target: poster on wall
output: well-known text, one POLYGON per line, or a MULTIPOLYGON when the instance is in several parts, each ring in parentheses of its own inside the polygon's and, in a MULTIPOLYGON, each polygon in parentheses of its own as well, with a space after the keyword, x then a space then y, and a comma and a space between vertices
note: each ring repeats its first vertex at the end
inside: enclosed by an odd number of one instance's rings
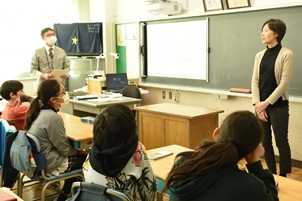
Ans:
POLYGON ((116 29, 117 35, 117 45, 120 46, 126 46, 126 32, 125 28, 126 28, 125 24, 119 24, 121 25, 117 25, 117 31, 116 29))

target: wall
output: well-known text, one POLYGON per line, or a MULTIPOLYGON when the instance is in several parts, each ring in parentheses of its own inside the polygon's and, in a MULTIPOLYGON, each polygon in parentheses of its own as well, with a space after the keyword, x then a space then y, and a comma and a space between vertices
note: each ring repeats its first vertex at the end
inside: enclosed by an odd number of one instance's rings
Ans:
MULTIPOLYGON (((29 95, 31 96, 35 95, 34 91, 35 81, 36 83, 36 78, 15 78, 18 80, 23 84, 23 91, 27 94, 25 95, 29 95)), ((1 87, 2 83, 6 81, 7 80, 0 80, 0 85, 1 87)))
MULTIPOLYGON (((251 100, 250 96, 228 96, 228 99, 223 99, 217 98, 217 93, 203 92, 201 90, 180 88, 171 86, 150 85, 146 85, 142 87, 149 90, 149 94, 143 95, 143 105, 165 102, 173 102, 177 104, 181 104, 212 108, 223 109, 225 112, 219 115, 220 123, 230 112, 237 110, 248 110, 253 111, 253 107, 251 105, 251 100), (178 89, 179 95, 179 103, 168 99, 162 99, 162 91, 174 91, 178 89)), ((115 23, 124 22, 131 22, 147 20, 164 19, 174 18, 170 17, 161 15, 155 16, 147 12, 145 7, 147 3, 143 0, 115 0, 116 7, 115 10, 111 15, 115 23)), ((301 117, 302 119, 301 100, 290 102, 290 115, 289 138, 292 151, 292 158, 298 160, 302 161, 302 135, 301 137, 302 130, 301 117)), ((294 5, 302 5, 302 0, 286 0, 288 1, 280 0, 250 0, 252 8, 245 8, 245 10, 254 9, 262 9, 276 7, 284 7, 294 5)), ((188 0, 188 11, 174 17, 185 17, 199 15, 204 15, 205 13, 202 2, 202 0, 188 0)), ((237 9, 233 11, 222 10, 224 11, 209 12, 206 14, 217 14, 227 12, 239 12, 241 9, 237 9)), ((277 156, 278 152, 276 152, 277 156)))
POLYGON ((41 38, 40 33, 43 28, 48 27, 52 27, 53 23, 69 23, 77 20, 76 14, 71 6, 74 0, 55 0, 50 2, 45 0, 33 0, 29 1, 13 0, 8 1, 1 1, 0 15, 2 30, 0 33, 1 43, 1 50, 2 48, 1 57, 3 58, 1 62, 0 79, 16 78, 16 74, 20 72, 29 72, 30 68, 30 61, 35 50, 45 44, 41 38), (48 10, 51 14, 47 14, 48 10), (8 72, 4 70, 9 69, 8 72))

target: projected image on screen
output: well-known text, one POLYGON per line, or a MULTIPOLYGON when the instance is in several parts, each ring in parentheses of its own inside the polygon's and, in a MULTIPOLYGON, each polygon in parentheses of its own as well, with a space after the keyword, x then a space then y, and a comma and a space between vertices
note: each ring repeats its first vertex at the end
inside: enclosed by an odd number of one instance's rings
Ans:
POLYGON ((207 80, 208 58, 207 28, 208 24, 207 20, 195 20, 191 21, 174 21, 169 23, 167 22, 147 22, 147 45, 147 60, 148 76, 189 79, 202 80, 207 80))
POLYGON ((128 82, 127 75, 126 73, 118 73, 116 74, 106 74, 106 78, 107 90, 110 91, 114 92, 118 92, 123 88, 126 86, 128 86, 128 82))

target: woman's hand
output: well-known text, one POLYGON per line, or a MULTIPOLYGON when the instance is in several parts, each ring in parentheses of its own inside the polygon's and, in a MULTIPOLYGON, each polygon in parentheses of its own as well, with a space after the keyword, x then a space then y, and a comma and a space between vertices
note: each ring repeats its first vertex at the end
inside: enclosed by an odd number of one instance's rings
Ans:
POLYGON ((261 121, 268 122, 268 117, 266 111, 264 111, 262 112, 257 114, 258 117, 261 121))
POLYGON ((270 104, 266 101, 262 101, 254 105, 256 113, 258 114, 264 112, 269 105, 270 104))
POLYGON ((260 143, 254 151, 246 156, 245 155, 245 160, 246 160, 248 164, 254 163, 260 160, 260 158, 264 155, 265 151, 261 143, 260 143))

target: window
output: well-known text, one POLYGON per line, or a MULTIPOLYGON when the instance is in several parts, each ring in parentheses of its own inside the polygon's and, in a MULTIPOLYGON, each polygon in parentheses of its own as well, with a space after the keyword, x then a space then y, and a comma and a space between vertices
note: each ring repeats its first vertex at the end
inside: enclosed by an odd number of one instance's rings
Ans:
POLYGON ((30 73, 30 66, 31 58, 35 50, 45 44, 41 38, 40 33, 43 28, 49 27, 53 28, 53 23, 68 23, 78 21, 77 13, 73 11, 74 7, 72 4, 73 0, 54 0, 50 1, 42 0, 32 0, 28 1, 18 0, 1 1, 0 16, 2 26, 0 34, 1 44, 1 67, 0 80, 5 80, 9 78, 13 78, 17 76, 21 73, 30 73))

